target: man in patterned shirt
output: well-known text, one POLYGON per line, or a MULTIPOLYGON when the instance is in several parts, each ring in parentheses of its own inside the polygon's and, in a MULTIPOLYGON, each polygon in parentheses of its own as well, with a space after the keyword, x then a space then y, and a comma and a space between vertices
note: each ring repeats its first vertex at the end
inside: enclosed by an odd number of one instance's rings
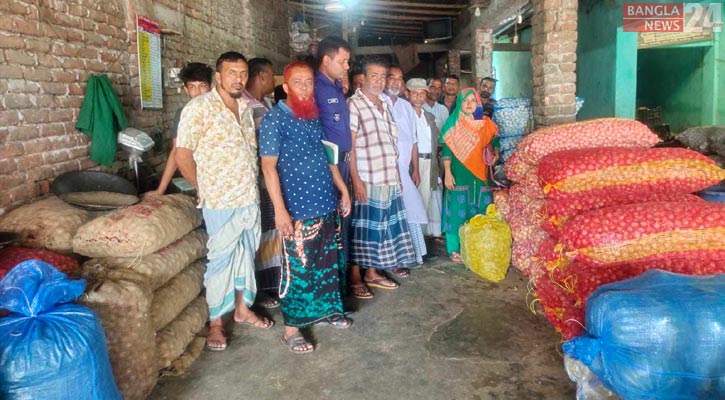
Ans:
POLYGON ((233 309, 235 322, 265 329, 271 328, 274 322, 258 316, 249 309, 256 297, 256 286, 254 270, 254 259, 260 237, 260 214, 257 182, 258 166, 256 138, 251 105, 242 96, 248 76, 248 66, 243 55, 236 52, 226 52, 216 62, 215 89, 190 101, 183 110, 178 131, 176 160, 183 176, 197 188, 209 238, 207 271, 204 278, 210 314, 210 327, 206 346, 211 350, 224 350, 227 344, 222 325, 222 316, 233 309))
POLYGON ((363 69, 365 79, 362 89, 358 90, 348 101, 353 144, 350 165, 355 197, 352 226, 351 261, 367 269, 364 279, 368 286, 383 289, 396 289, 399 285, 378 271, 405 268, 415 265, 415 254, 402 198, 401 183, 398 168, 397 138, 398 134, 390 109, 381 95, 386 83, 389 64, 382 58, 369 58, 364 62, 363 69))

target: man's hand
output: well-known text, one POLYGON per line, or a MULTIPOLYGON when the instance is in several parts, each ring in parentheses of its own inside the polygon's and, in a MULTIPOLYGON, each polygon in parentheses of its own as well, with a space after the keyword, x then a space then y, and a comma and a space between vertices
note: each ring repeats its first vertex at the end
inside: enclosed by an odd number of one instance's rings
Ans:
POLYGON ((362 180, 358 179, 353 179, 353 187, 355 195, 356 200, 360 203, 365 204, 368 200, 365 186, 362 180))
POLYGON ((288 212, 285 211, 279 212, 275 209, 275 224, 276 228, 282 236, 287 237, 291 237, 293 234, 293 229, 292 220, 288 212))
POLYGON ((455 180, 451 173, 446 173, 445 176, 445 187, 449 190, 453 190, 455 187, 455 180))
POLYGON ((342 192, 341 198, 339 204, 339 211, 342 216, 343 217, 347 217, 351 212, 351 200, 348 192, 346 190, 343 194, 342 192))
POLYGON ((420 175, 418 170, 416 169, 414 169, 411 175, 412 180, 416 187, 419 187, 420 183, 420 175))

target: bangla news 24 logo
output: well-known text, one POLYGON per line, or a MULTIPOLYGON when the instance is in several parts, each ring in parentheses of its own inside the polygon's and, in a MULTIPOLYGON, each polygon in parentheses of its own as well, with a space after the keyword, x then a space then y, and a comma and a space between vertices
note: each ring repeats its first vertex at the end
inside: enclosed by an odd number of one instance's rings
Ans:
POLYGON ((718 33, 722 31, 723 25, 723 3, 623 3, 623 31, 628 32, 667 32, 718 33))

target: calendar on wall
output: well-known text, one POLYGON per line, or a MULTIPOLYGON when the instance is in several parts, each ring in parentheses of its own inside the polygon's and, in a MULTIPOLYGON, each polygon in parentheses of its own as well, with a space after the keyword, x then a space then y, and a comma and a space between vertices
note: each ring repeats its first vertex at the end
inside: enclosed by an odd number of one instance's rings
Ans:
POLYGON ((137 29, 138 59, 141 102, 142 108, 160 109, 163 105, 162 98, 162 89, 161 46, 161 30, 158 23, 143 16, 138 16, 137 21, 137 29))

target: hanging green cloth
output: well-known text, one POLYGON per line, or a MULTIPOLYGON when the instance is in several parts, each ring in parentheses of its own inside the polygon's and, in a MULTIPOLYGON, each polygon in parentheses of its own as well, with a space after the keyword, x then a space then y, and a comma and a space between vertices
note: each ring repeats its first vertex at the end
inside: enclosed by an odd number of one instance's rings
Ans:
POLYGON ((116 152, 117 133, 127 128, 127 120, 119 100, 107 76, 108 75, 91 75, 88 82, 82 107, 80 111, 76 125, 76 129, 91 137, 90 154, 91 160, 103 165, 112 166, 116 152))

